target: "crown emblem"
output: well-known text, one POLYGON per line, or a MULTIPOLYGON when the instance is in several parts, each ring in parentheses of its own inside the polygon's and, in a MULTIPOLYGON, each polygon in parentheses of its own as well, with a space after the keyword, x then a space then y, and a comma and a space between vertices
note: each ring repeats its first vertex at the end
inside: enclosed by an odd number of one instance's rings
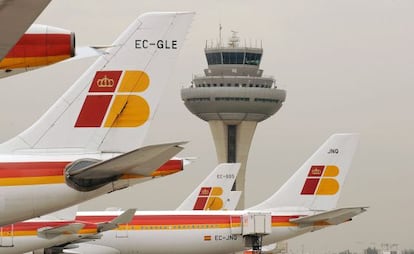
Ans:
POLYGON ((102 88, 113 87, 114 85, 114 79, 111 79, 106 76, 106 75, 102 78, 97 80, 97 86, 102 88))
POLYGON ((311 174, 314 175, 320 175, 321 174, 321 170, 317 168, 314 169, 313 168, 311 174))
POLYGON ((205 195, 209 195, 209 189, 203 188, 201 191, 200 195, 207 196, 205 195))

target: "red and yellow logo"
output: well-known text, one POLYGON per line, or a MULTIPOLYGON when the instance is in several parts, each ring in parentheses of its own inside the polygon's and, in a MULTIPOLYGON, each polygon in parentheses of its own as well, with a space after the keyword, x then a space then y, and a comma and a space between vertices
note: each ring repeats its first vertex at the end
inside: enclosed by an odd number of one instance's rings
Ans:
POLYGON ((144 91, 148 88, 150 80, 147 74, 142 71, 97 71, 93 80, 75 125, 75 127, 137 127, 143 124, 148 120, 150 113, 150 108, 146 100, 137 94, 144 91))
POLYGON ((322 166, 324 165, 312 165, 302 190, 300 195, 333 195, 337 193, 339 189, 339 182, 335 179, 339 173, 339 167, 332 165, 322 166))
POLYGON ((223 201, 220 196, 223 194, 223 189, 220 187, 202 187, 200 191, 199 195, 194 206, 193 210, 218 210, 222 209, 223 205, 223 201))

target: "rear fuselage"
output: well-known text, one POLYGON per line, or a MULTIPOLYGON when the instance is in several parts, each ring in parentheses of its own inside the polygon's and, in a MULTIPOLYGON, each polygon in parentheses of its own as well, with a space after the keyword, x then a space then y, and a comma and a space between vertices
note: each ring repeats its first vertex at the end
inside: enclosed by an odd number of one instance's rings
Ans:
MULTIPOLYGON (((91 191, 80 191, 68 186, 65 177, 65 170, 66 166, 77 159, 85 158, 91 158, 101 160, 106 160, 120 154, 86 154, 70 155, 50 155, 46 156, 34 155, 29 156, 21 155, 16 155, 0 156, 0 227, 6 225, 32 218, 65 208, 107 193, 133 185, 151 179, 151 177, 133 176, 123 177, 113 182, 91 191)), ((169 170, 167 174, 172 173, 169 170)))

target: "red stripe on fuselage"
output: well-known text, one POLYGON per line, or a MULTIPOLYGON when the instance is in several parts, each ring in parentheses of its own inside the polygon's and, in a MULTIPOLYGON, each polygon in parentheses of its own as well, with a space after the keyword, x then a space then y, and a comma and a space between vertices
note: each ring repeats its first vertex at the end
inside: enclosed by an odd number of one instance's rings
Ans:
POLYGON ((71 162, 9 162, 5 163, 0 163, 0 178, 17 177, 31 177, 52 176, 58 176, 62 175, 66 165, 71 162))
MULTIPOLYGON (((63 176, 65 167, 71 162, 69 161, 65 162, 8 162, 0 163, 0 178, 31 177, 57 176, 63 176)), ((177 169, 182 169, 182 160, 169 160, 156 171, 165 171, 177 169)))
POLYGON ((290 219, 294 219, 300 217, 297 215, 293 216, 272 216, 272 223, 288 222, 290 222, 290 219))
MULTIPOLYGON (((132 225, 173 225, 177 224, 181 225, 190 224, 226 224, 231 222, 233 224, 242 222, 240 215, 136 215, 130 223, 127 224, 132 225)), ((76 218, 77 220, 86 221, 93 223, 104 221, 109 221, 115 218, 117 216, 88 216, 77 216, 76 218)), ((300 217, 298 214, 293 216, 272 216, 272 223, 288 222, 292 219, 300 217)))

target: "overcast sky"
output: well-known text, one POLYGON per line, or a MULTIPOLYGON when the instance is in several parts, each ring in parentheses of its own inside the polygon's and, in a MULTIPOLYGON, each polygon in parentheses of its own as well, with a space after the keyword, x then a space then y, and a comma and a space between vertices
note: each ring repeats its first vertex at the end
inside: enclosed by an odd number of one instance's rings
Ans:
MULTIPOLYGON (((191 141, 180 155, 198 157, 197 161, 180 174, 139 185, 133 188, 102 197, 82 205, 82 210, 97 210, 112 206, 125 208, 134 207, 143 210, 174 209, 217 164, 213 141, 207 124, 189 113, 180 99, 180 88, 190 83, 193 74, 200 74, 206 66, 203 49, 206 40, 217 40, 219 23, 223 25, 223 38, 229 38, 231 30, 238 31, 242 40, 262 42, 264 50, 261 67, 266 75, 274 75, 280 87, 287 90, 287 101, 276 115, 258 125, 252 145, 247 168, 246 206, 254 205, 268 197, 332 134, 338 132, 357 132, 361 134, 361 142, 340 199, 339 207, 369 205, 369 211, 357 217, 350 223, 305 235, 289 241, 289 250, 300 252, 303 246, 306 252, 325 253, 347 249, 355 250, 383 243, 399 243, 401 248, 414 248, 412 237, 414 206, 413 184, 414 174, 414 99, 414 32, 414 0, 321 0, 257 1, 215 0, 206 1, 70 0, 53 0, 37 22, 69 29, 76 33, 78 45, 95 45, 110 44, 125 27, 139 15, 148 11, 197 11, 196 16, 167 91, 164 96, 145 144, 185 140, 191 141)), ((28 127, 67 89, 93 60, 84 60, 75 64, 67 63, 0 81, 0 110, 1 124, 0 141, 4 141, 28 127)))

